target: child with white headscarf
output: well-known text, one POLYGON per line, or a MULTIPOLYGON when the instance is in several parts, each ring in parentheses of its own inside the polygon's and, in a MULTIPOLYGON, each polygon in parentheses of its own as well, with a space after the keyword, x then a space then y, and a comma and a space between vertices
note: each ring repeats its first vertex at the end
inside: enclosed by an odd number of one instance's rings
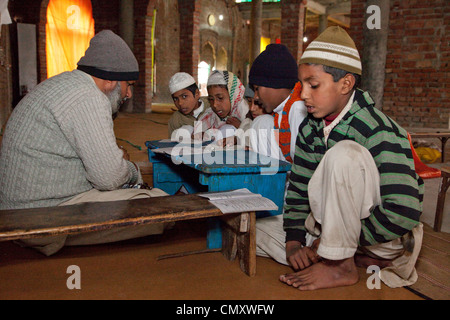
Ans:
POLYGON ((210 76, 207 84, 208 94, 208 98, 211 108, 208 110, 199 118, 194 127, 194 135, 196 138, 203 137, 203 133, 207 132, 217 140, 232 136, 234 135, 236 129, 240 128, 244 130, 250 127, 249 122, 251 120, 246 118, 249 108, 247 102, 244 98, 245 88, 236 75, 228 71, 222 71, 214 70, 210 76))

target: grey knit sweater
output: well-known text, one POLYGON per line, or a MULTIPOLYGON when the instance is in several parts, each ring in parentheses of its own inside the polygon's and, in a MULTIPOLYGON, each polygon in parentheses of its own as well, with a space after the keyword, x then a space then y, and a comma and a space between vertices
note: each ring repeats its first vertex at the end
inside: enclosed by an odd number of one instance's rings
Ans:
POLYGON ((124 160, 122 151, 118 148, 113 130, 112 111, 109 99, 97 87, 91 76, 79 70, 60 74, 41 83, 20 102, 12 113, 6 127, 0 152, 0 209, 55 206, 93 188, 101 190, 115 190, 126 183, 136 183, 141 175, 132 163, 124 160))

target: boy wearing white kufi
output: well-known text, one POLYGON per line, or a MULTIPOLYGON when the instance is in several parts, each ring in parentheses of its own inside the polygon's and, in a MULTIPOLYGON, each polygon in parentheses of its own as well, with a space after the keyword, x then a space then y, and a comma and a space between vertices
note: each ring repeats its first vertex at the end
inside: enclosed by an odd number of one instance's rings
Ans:
POLYGON ((175 131, 175 135, 180 134, 179 129, 184 130, 192 134, 195 121, 209 109, 209 101, 205 98, 201 98, 199 89, 194 78, 190 74, 183 72, 178 72, 170 78, 169 88, 172 98, 177 109, 169 120, 168 126, 169 136, 170 138, 175 131))

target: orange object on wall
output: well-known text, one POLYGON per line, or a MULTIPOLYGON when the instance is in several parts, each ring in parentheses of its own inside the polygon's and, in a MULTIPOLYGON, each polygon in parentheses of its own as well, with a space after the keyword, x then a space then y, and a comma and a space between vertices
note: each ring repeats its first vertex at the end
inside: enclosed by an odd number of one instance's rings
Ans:
POLYGON ((51 77, 65 71, 69 71, 76 69, 78 61, 84 54, 89 45, 89 41, 95 35, 94 22, 92 15, 92 6, 90 0, 50 0, 47 10, 46 39, 47 72, 47 76, 51 77))

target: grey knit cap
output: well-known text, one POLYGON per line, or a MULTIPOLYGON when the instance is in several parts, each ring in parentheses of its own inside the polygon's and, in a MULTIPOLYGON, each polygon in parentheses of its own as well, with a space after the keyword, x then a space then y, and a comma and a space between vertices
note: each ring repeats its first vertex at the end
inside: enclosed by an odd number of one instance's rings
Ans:
POLYGON ((83 57, 79 60, 77 69, 85 72, 100 79, 115 81, 133 81, 138 80, 139 74, 139 68, 138 63, 132 51, 123 39, 111 31, 109 30, 103 30, 95 35, 91 40, 90 44, 83 57))
POLYGON ((245 88, 244 97, 247 98, 254 98, 254 91, 247 85, 245 88))

